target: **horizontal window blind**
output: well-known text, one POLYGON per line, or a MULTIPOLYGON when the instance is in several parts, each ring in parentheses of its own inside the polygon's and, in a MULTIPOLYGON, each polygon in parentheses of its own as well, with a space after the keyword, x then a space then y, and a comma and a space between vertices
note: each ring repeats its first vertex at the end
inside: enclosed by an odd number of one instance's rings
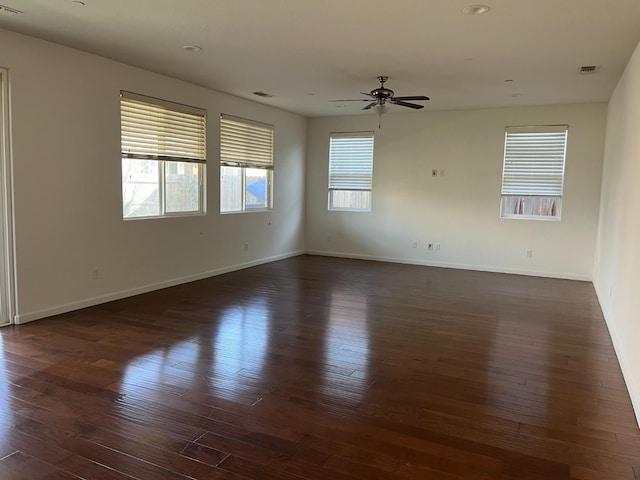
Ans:
POLYGON ((359 132, 357 133, 331 133, 330 140, 329 183, 329 190, 372 190, 373 156, 374 136, 373 132, 359 132))
POLYGON ((221 114, 220 123, 220 159, 222 165, 231 166, 239 166, 257 168, 273 168, 274 126, 221 114))
POLYGON ((568 126, 507 127, 505 140, 504 163, 502 185, 502 195, 551 196, 562 196, 568 126))
POLYGON ((129 92, 121 91, 121 151, 124 158, 165 160, 170 161, 182 161, 204 163, 206 159, 206 111, 201 109, 141 95, 129 92))

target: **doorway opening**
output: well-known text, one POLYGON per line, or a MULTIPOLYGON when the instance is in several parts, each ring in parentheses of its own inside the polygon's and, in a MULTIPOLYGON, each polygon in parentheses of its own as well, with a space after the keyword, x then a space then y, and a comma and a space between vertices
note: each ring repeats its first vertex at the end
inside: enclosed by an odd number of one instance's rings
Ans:
POLYGON ((6 69, 0 68, 0 326, 13 323, 14 298, 13 293, 13 232, 11 196, 10 126, 9 103, 9 90, 8 73, 6 69))

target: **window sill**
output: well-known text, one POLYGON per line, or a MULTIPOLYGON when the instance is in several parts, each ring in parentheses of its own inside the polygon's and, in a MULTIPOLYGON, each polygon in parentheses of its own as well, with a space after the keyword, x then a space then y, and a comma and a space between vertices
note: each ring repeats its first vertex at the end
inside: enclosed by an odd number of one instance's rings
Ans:
POLYGON ((274 212, 273 208, 266 208, 262 209, 251 209, 247 210, 231 211, 219 212, 221 216, 222 215, 228 215, 253 213, 257 213, 274 212))
POLYGON ((361 209, 343 209, 331 208, 327 210, 330 212, 344 212, 363 213, 371 213, 371 209, 365 209, 367 210, 361 209))
POLYGON ((123 221, 128 221, 149 220, 179 218, 191 217, 206 216, 206 212, 202 211, 197 212, 186 212, 176 213, 154 216, 145 216, 127 217, 123 217, 123 221))
POLYGON ((529 220, 549 222, 557 222, 561 221, 561 217, 558 216, 554 217, 531 216, 518 215, 520 216, 501 216, 500 219, 503 220, 529 220))

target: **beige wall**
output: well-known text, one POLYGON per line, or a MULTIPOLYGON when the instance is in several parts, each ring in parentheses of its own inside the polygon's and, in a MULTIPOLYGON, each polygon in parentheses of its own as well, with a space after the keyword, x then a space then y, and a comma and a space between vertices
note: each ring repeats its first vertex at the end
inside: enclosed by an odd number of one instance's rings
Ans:
POLYGON ((640 419, 640 313, 640 214, 637 209, 640 204, 640 45, 630 61, 609 103, 603 176, 600 222, 594 274, 594 284, 613 339, 616 350, 634 405, 638 419, 640 419))
POLYGON ((591 280, 598 216, 606 108, 606 104, 585 104, 464 111, 387 114, 382 117, 382 129, 378 129, 377 115, 319 118, 309 120, 306 203, 306 246, 308 251, 324 254, 378 259, 421 264, 591 280), (569 124, 566 176, 561 222, 499 219, 499 209, 505 125, 569 124), (373 197, 372 213, 327 212, 327 177, 329 132, 375 130, 373 197), (440 243, 440 251, 427 251, 427 242, 440 243), (431 177, 432 169, 444 170, 444 176, 431 177), (533 251, 532 259, 526 256, 527 249, 533 251), (411 248, 414 241, 418 241, 418 248, 411 248))
POLYGON ((293 254, 304 249, 303 236, 306 118, 209 90, 44 41, 0 30, 0 65, 9 69, 11 111, 17 305, 17 320, 22 322, 127 295, 293 254), (205 108, 208 112, 207 216, 129 221, 122 221, 119 93, 122 89, 205 108), (219 212, 218 119, 221 112, 275 124, 274 212, 220 216, 219 212), (92 280, 93 268, 99 269, 100 280, 92 280), (249 243, 249 250, 245 253, 243 243, 249 243))

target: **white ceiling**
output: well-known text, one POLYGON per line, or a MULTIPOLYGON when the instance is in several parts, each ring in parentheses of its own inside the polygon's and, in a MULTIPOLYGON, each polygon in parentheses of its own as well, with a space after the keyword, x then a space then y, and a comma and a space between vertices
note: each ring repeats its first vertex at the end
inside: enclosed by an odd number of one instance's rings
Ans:
MULTIPOLYGON (((378 74, 391 76, 387 86, 400 95, 430 95, 424 111, 504 106, 607 101, 640 37, 640 0, 486 0, 491 12, 476 16, 463 15, 462 8, 474 2, 461 0, 243 0, 86 0, 84 7, 70 0, 0 0, 0 4, 25 12, 11 17, 0 16, 0 27, 56 42, 234 95, 278 107, 307 116, 357 114, 365 103, 329 103, 329 99, 362 98, 359 92, 376 88, 378 74), (588 77, 576 74, 580 65, 601 65, 600 73, 588 77), (186 53, 181 46, 194 44, 205 49, 199 53, 186 53), (250 93, 257 90, 272 94, 274 98, 262 99, 250 93)), ((394 111, 415 111, 394 106, 394 111)))

